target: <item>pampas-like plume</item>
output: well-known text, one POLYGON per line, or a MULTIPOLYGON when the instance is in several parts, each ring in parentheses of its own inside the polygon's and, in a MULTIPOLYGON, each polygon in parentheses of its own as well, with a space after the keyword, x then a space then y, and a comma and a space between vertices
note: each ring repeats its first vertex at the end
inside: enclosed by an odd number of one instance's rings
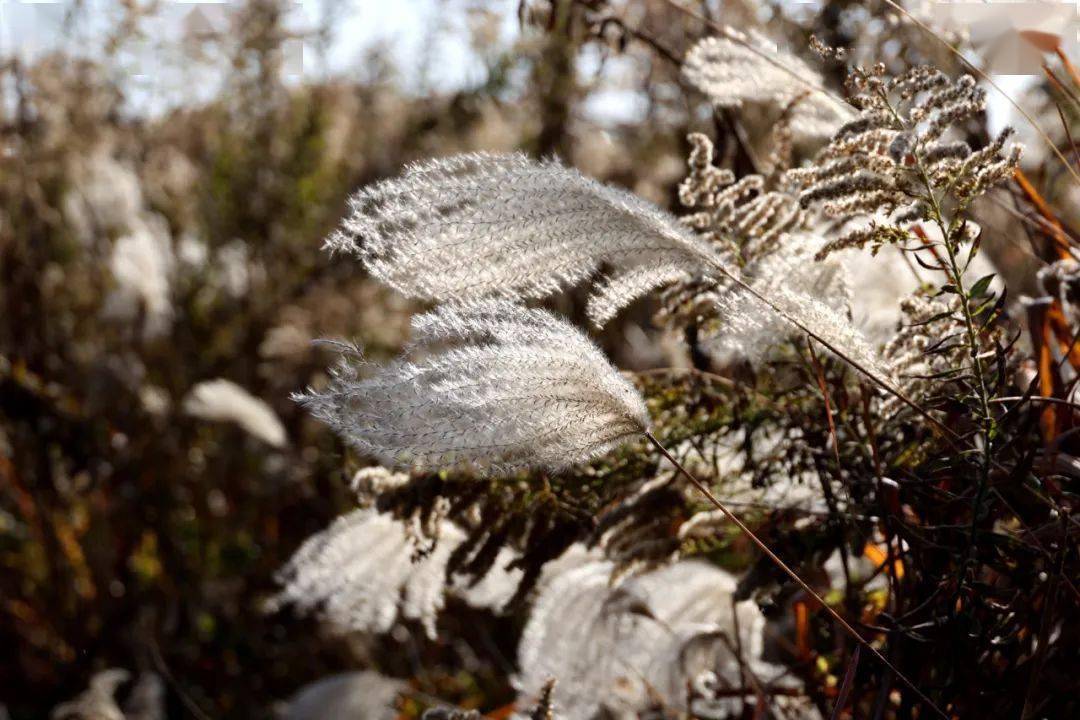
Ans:
MULTIPOLYGON (((687 696, 706 694, 704 679, 721 687, 742 687, 741 667, 745 664, 766 683, 781 672, 761 659, 764 618, 752 602, 732 604, 737 581, 727 572, 701 561, 684 561, 610 586, 614 565, 576 547, 549 569, 519 646, 520 675, 515 683, 526 698, 536 698, 549 678, 558 678, 552 699, 568 717, 593 717, 602 709, 635 717, 654 704, 687 711, 687 696), (742 647, 743 658, 736 656, 735 647, 742 647)), ((717 698, 698 698, 716 703, 726 702, 717 698)))
POLYGON ((794 135, 804 137, 828 137, 853 114, 848 108, 825 93, 812 89, 821 86, 821 76, 796 56, 777 50, 765 36, 753 31, 746 36, 729 29, 732 37, 711 37, 703 39, 686 54, 682 70, 684 77, 719 107, 739 108, 745 103, 771 106, 779 110, 790 108, 789 120, 794 135))
POLYGON ((115 668, 99 671, 91 678, 88 689, 72 700, 61 704, 53 709, 50 716, 53 720, 124 720, 125 715, 116 702, 115 695, 118 688, 131 677, 126 670, 115 668))
POLYGON ((274 447, 285 447, 288 443, 285 429, 280 420, 268 404, 232 381, 222 378, 200 382, 194 386, 184 400, 184 409, 187 414, 206 420, 233 422, 253 436, 274 447))
MULTIPOLYGON (((688 277, 727 279, 746 290, 796 328, 809 333, 891 393, 891 385, 858 360, 834 339, 813 335, 820 313, 802 313, 805 303, 775 303, 740 279, 713 249, 672 216, 625 191, 609 188, 553 161, 537 163, 519 155, 472 154, 412 166, 401 178, 376 184, 352 198, 352 214, 327 242, 329 248, 357 252, 375 276, 402 292, 431 300, 474 303, 481 298, 520 299, 542 297, 592 276, 603 266, 611 273, 590 302, 589 315, 602 324, 640 294, 688 277)), ((471 460, 513 468, 531 465, 560 467, 594 455, 629 433, 625 421, 603 427, 579 402, 561 431, 548 423, 560 412, 542 413, 522 421, 502 422, 493 405, 511 406, 524 397, 470 397, 451 389, 455 382, 480 395, 493 389, 486 381, 468 382, 480 356, 503 375, 491 379, 501 384, 521 370, 520 360, 536 359, 530 349, 527 356, 476 347, 451 356, 458 368, 398 362, 370 381, 359 382, 355 365, 343 364, 328 393, 307 397, 317 412, 361 449, 396 465, 432 466, 471 460), (560 441, 574 424, 602 439, 602 443, 566 446, 560 441), (477 444, 464 441, 447 418, 461 419, 460 428, 478 429, 477 444), (434 390, 456 405, 435 401, 434 390), (401 393, 413 396, 403 405, 401 393)), ((536 323, 530 320, 514 324, 503 349, 520 344, 520 330, 536 323)), ((459 311, 440 311, 426 317, 439 321, 459 311)), ((545 407, 570 409, 564 400, 545 407)), ((460 326, 466 329, 484 321, 473 319, 460 326)), ((554 367, 567 367, 569 352, 554 367)))
POLYGON ((408 689, 407 683, 370 671, 358 671, 329 676, 303 686, 289 699, 284 710, 279 716, 281 720, 323 720, 327 718, 341 718, 351 720, 395 720, 399 715, 395 707, 399 699, 408 689))
POLYGON ((360 632, 379 634, 389 631, 400 618, 420 622, 429 636, 435 638, 435 623, 449 593, 476 607, 497 609, 513 596, 522 575, 520 570, 504 570, 513 557, 502 555, 480 582, 470 587, 462 583, 448 583, 447 564, 450 556, 465 539, 464 531, 448 521, 437 519, 437 542, 418 558, 417 547, 406 523, 364 507, 339 518, 326 529, 308 539, 278 573, 278 580, 285 587, 266 607, 271 612, 289 605, 303 613, 316 611, 329 627, 339 633, 360 632))
POLYGON ((266 606, 270 612, 289 605, 302 612, 317 611, 330 628, 341 633, 355 632, 384 633, 390 630, 400 617, 420 622, 429 636, 435 638, 435 621, 444 604, 446 564, 456 536, 440 538, 432 552, 412 563, 414 548, 403 523, 369 509, 360 509, 339 518, 329 528, 307 539, 277 576, 285 588, 266 606))
POLYGON ((351 214, 325 244, 329 249, 357 253, 374 276, 406 295, 441 302, 461 302, 489 296, 517 299, 540 298, 587 280, 603 268, 610 273, 609 283, 589 312, 597 322, 608 319, 633 298, 656 287, 656 282, 644 282, 640 269, 662 267, 665 281, 676 267, 689 274, 698 274, 712 251, 672 216, 626 191, 608 187, 552 160, 537 163, 520 154, 501 155, 481 153, 446 158, 411 166, 401 177, 377 183, 357 193, 350 201, 351 214))
POLYGON ((592 459, 630 437, 641 436, 649 420, 641 396, 583 333, 544 310, 527 309, 504 300, 488 300, 466 306, 445 306, 414 319, 414 340, 406 356, 378 370, 372 377, 360 379, 363 362, 346 353, 326 390, 302 395, 298 399, 354 446, 389 466, 427 470, 465 464, 481 470, 506 472, 528 467, 559 469, 592 459))

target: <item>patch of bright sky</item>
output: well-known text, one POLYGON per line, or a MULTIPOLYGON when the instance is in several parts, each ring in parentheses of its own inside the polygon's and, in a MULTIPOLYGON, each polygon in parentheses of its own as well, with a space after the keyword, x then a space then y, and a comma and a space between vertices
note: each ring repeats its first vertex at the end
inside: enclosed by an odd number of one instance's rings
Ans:
MULTIPOLYGON (((286 48, 285 72, 288 80, 298 81, 305 77, 348 76, 362 72, 360 65, 371 48, 382 48, 406 89, 419 92, 451 90, 483 83, 486 71, 483 60, 469 44, 468 0, 306 0, 289 4, 286 26, 295 32, 314 29, 324 17, 334 17, 331 41, 321 57, 309 43, 286 48)), ((197 13, 200 21, 220 30, 228 27, 229 2, 181 2, 166 0, 141 26, 141 38, 128 41, 112 66, 129 91, 134 111, 153 114, 183 103, 206 99, 218 91, 223 73, 210 66, 194 64, 178 44, 197 13)), ((119 0, 85 0, 77 5, 73 0, 0 0, 0 57, 18 56, 28 63, 56 49, 72 55, 100 57, 102 41, 122 16, 119 0)), ((494 41, 499 45, 510 45, 518 31, 515 0, 489 0, 482 5, 503 18, 494 41)))
MULTIPOLYGON (((486 67, 469 43, 468 0, 306 0, 290 3, 287 25, 294 30, 312 29, 329 13, 334 18, 331 42, 321 57, 311 45, 286 48, 286 74, 295 82, 307 77, 360 75, 365 56, 373 48, 380 47, 394 66, 405 89, 419 93, 451 90, 478 85, 485 80, 486 67)), ((177 43, 193 13, 199 13, 212 25, 225 28, 229 3, 200 0, 193 2, 164 1, 154 16, 144 21, 142 38, 128 43, 112 65, 116 79, 126 84, 133 111, 154 114, 185 103, 209 99, 219 90, 222 73, 211 66, 193 64, 177 43)), ((93 56, 100 51, 101 41, 121 16, 119 0, 35 0, 0 0, 0 56, 16 55, 29 62, 52 50, 93 56)), ((615 57, 606 59, 603 69, 607 83, 587 99, 584 109, 591 119, 603 123, 629 123, 643 117, 647 99, 634 88, 634 78, 641 76, 640 59, 615 57)), ((517 37, 516 0, 489 0, 482 5, 502 18, 494 43, 504 48, 517 37)), ((991 91, 990 123, 994 131, 1016 120, 1008 103, 991 91)), ((1033 81, 1030 76, 994 76, 1013 98, 1033 81)), ((781 9, 795 18, 818 9, 817 0, 793 0, 781 9)), ((601 70, 599 54, 586 52, 580 57, 579 72, 585 78, 601 70)))

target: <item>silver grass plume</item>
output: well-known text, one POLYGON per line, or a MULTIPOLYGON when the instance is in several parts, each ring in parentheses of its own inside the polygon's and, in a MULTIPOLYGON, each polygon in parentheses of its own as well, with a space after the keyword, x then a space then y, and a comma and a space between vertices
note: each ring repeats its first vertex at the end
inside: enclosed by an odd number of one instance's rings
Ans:
POLYGON ((583 333, 545 310, 523 308, 506 300, 487 300, 465 306, 444 306, 413 319, 414 339, 404 356, 362 378, 366 365, 355 353, 345 353, 326 389, 297 398, 357 449, 390 467, 430 470, 466 465, 479 471, 508 472, 532 466, 557 470, 593 459, 632 436, 640 436, 648 426, 648 417, 642 397, 583 333))
POLYGON ((308 539, 277 575, 284 589, 266 606, 270 612, 289 605, 302 613, 316 612, 330 628, 342 634, 352 632, 387 633, 401 618, 420 622, 429 636, 435 638, 435 621, 444 604, 445 571, 451 548, 451 542, 437 542, 432 552, 413 563, 414 546, 401 522, 368 509, 359 509, 337 519, 330 527, 308 539))
POLYGON ((636 715, 655 704, 687 710, 687 688, 701 688, 706 677, 731 687, 742 687, 740 668, 745 663, 769 680, 783 672, 761 660, 764 618, 752 602, 732 604, 737 581, 728 573, 702 561, 686 561, 611 585, 613 564, 575 546, 546 572, 519 647, 520 674, 515 683, 524 698, 536 698, 549 678, 558 679, 552 698, 568 717, 592 717, 601 710, 636 715), (742 646, 743 658, 738 658, 728 647, 742 646))
POLYGON ((437 527, 426 531, 436 537, 434 544, 418 553, 415 535, 406 523, 368 508, 361 508, 337 519, 326 529, 306 540, 277 576, 283 588, 267 605, 268 612, 290 606, 302 613, 316 613, 333 630, 342 634, 354 632, 377 634, 388 632, 400 619, 418 621, 429 636, 435 638, 437 618, 449 593, 476 607, 497 609, 513 596, 522 572, 504 569, 513 558, 504 552, 480 582, 470 587, 447 580, 447 564, 451 555, 465 540, 465 532, 446 520, 436 520, 437 527))
POLYGON ((431 301, 458 302, 491 296, 515 299, 539 299, 592 278, 604 268, 609 276, 589 309, 596 322, 610 318, 622 306, 679 271, 697 275, 711 251, 672 216, 628 192, 603 185, 554 160, 536 162, 523 155, 476 153, 435 160, 410 166, 403 175, 362 189, 350 201, 351 213, 325 244, 328 249, 358 254, 372 275, 404 294, 431 301), (646 272, 659 267, 658 276, 646 272))
POLYGON ((395 720, 399 715, 396 707, 401 696, 408 694, 408 685, 403 681, 388 677, 372 671, 355 671, 324 677, 301 687, 288 701, 279 716, 280 720, 324 720, 328 718, 338 718, 350 720, 395 720))
POLYGON ((822 86, 822 76, 796 56, 779 50, 767 37, 755 31, 745 34, 729 28, 727 32, 731 37, 712 37, 703 39, 688 52, 683 63, 682 73, 685 78, 719 107, 738 108, 748 103, 770 107, 780 111, 787 110, 791 129, 797 137, 828 137, 853 114, 844 104, 814 87, 822 86))
MULTIPOLYGON (((745 274, 751 286, 789 314, 799 319, 803 325, 824 341, 843 349, 846 354, 883 378, 889 377, 877 360, 878 355, 872 343, 852 322, 847 313, 851 298, 842 264, 829 258, 817 263, 812 257, 822 241, 812 235, 801 233, 788 236, 783 248, 762 257, 746 268, 745 274)), ((703 344, 710 353, 721 358, 740 357, 756 363, 764 360, 778 345, 796 334, 789 323, 765 306, 759 298, 738 285, 732 285, 715 294, 716 320, 708 326, 703 344)))
POLYGON ((98 672, 92 677, 86 690, 75 698, 54 707, 50 715, 53 720, 125 720, 125 715, 115 700, 115 695, 118 688, 130 679, 130 673, 124 669, 112 668, 98 672))

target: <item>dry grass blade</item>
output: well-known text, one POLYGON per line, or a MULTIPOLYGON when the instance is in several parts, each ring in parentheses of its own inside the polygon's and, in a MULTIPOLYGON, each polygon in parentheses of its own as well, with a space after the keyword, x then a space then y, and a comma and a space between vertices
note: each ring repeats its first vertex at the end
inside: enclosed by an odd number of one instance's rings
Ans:
POLYGON ((861 646, 857 645, 848 664, 843 681, 838 694, 832 715, 831 716, 832 720, 839 720, 843 709, 846 704, 852 688, 855 675, 858 665, 860 654, 861 646))
POLYGON ((822 393, 834 456, 837 462, 837 468, 841 466, 841 459, 839 453, 839 447, 831 400, 824 374, 824 370, 813 347, 812 341, 808 338, 806 343, 818 386, 822 393))
POLYGON ((1045 221, 1045 224, 1040 224, 1039 228, 1045 228, 1051 236, 1058 259, 1072 259, 1071 245, 1062 225, 1048 204, 1019 167, 1014 170, 1014 178, 1025 195, 1045 221))

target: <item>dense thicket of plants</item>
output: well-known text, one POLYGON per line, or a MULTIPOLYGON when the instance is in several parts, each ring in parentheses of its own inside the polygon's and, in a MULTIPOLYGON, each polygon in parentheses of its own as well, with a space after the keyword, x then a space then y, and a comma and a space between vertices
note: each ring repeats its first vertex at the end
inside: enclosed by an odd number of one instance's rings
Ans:
MULTIPOLYGON (((988 132, 988 106, 1005 108, 965 32, 890 2, 829 2, 793 10, 776 3, 522 2, 519 41, 499 54, 486 50, 487 83, 456 94, 415 97, 378 72, 363 82, 282 84, 283 6, 253 0, 211 47, 233 62, 221 98, 149 121, 126 114, 125 85, 108 81, 109 55, 99 64, 54 55, 33 65, 6 63, 0 224, 0 642, 13 650, 0 666, 0 697, 14 717, 216 716, 501 718, 942 717, 1074 717, 1079 666, 1076 383, 1080 370, 1075 211, 1080 175, 1072 133, 1080 111, 1080 75, 1051 36, 1037 36, 1046 76, 1016 101, 1015 128, 988 132), (633 120, 620 125, 588 113, 616 81, 639 101, 633 120)), ((472 13, 478 46, 497 14, 472 13)))

